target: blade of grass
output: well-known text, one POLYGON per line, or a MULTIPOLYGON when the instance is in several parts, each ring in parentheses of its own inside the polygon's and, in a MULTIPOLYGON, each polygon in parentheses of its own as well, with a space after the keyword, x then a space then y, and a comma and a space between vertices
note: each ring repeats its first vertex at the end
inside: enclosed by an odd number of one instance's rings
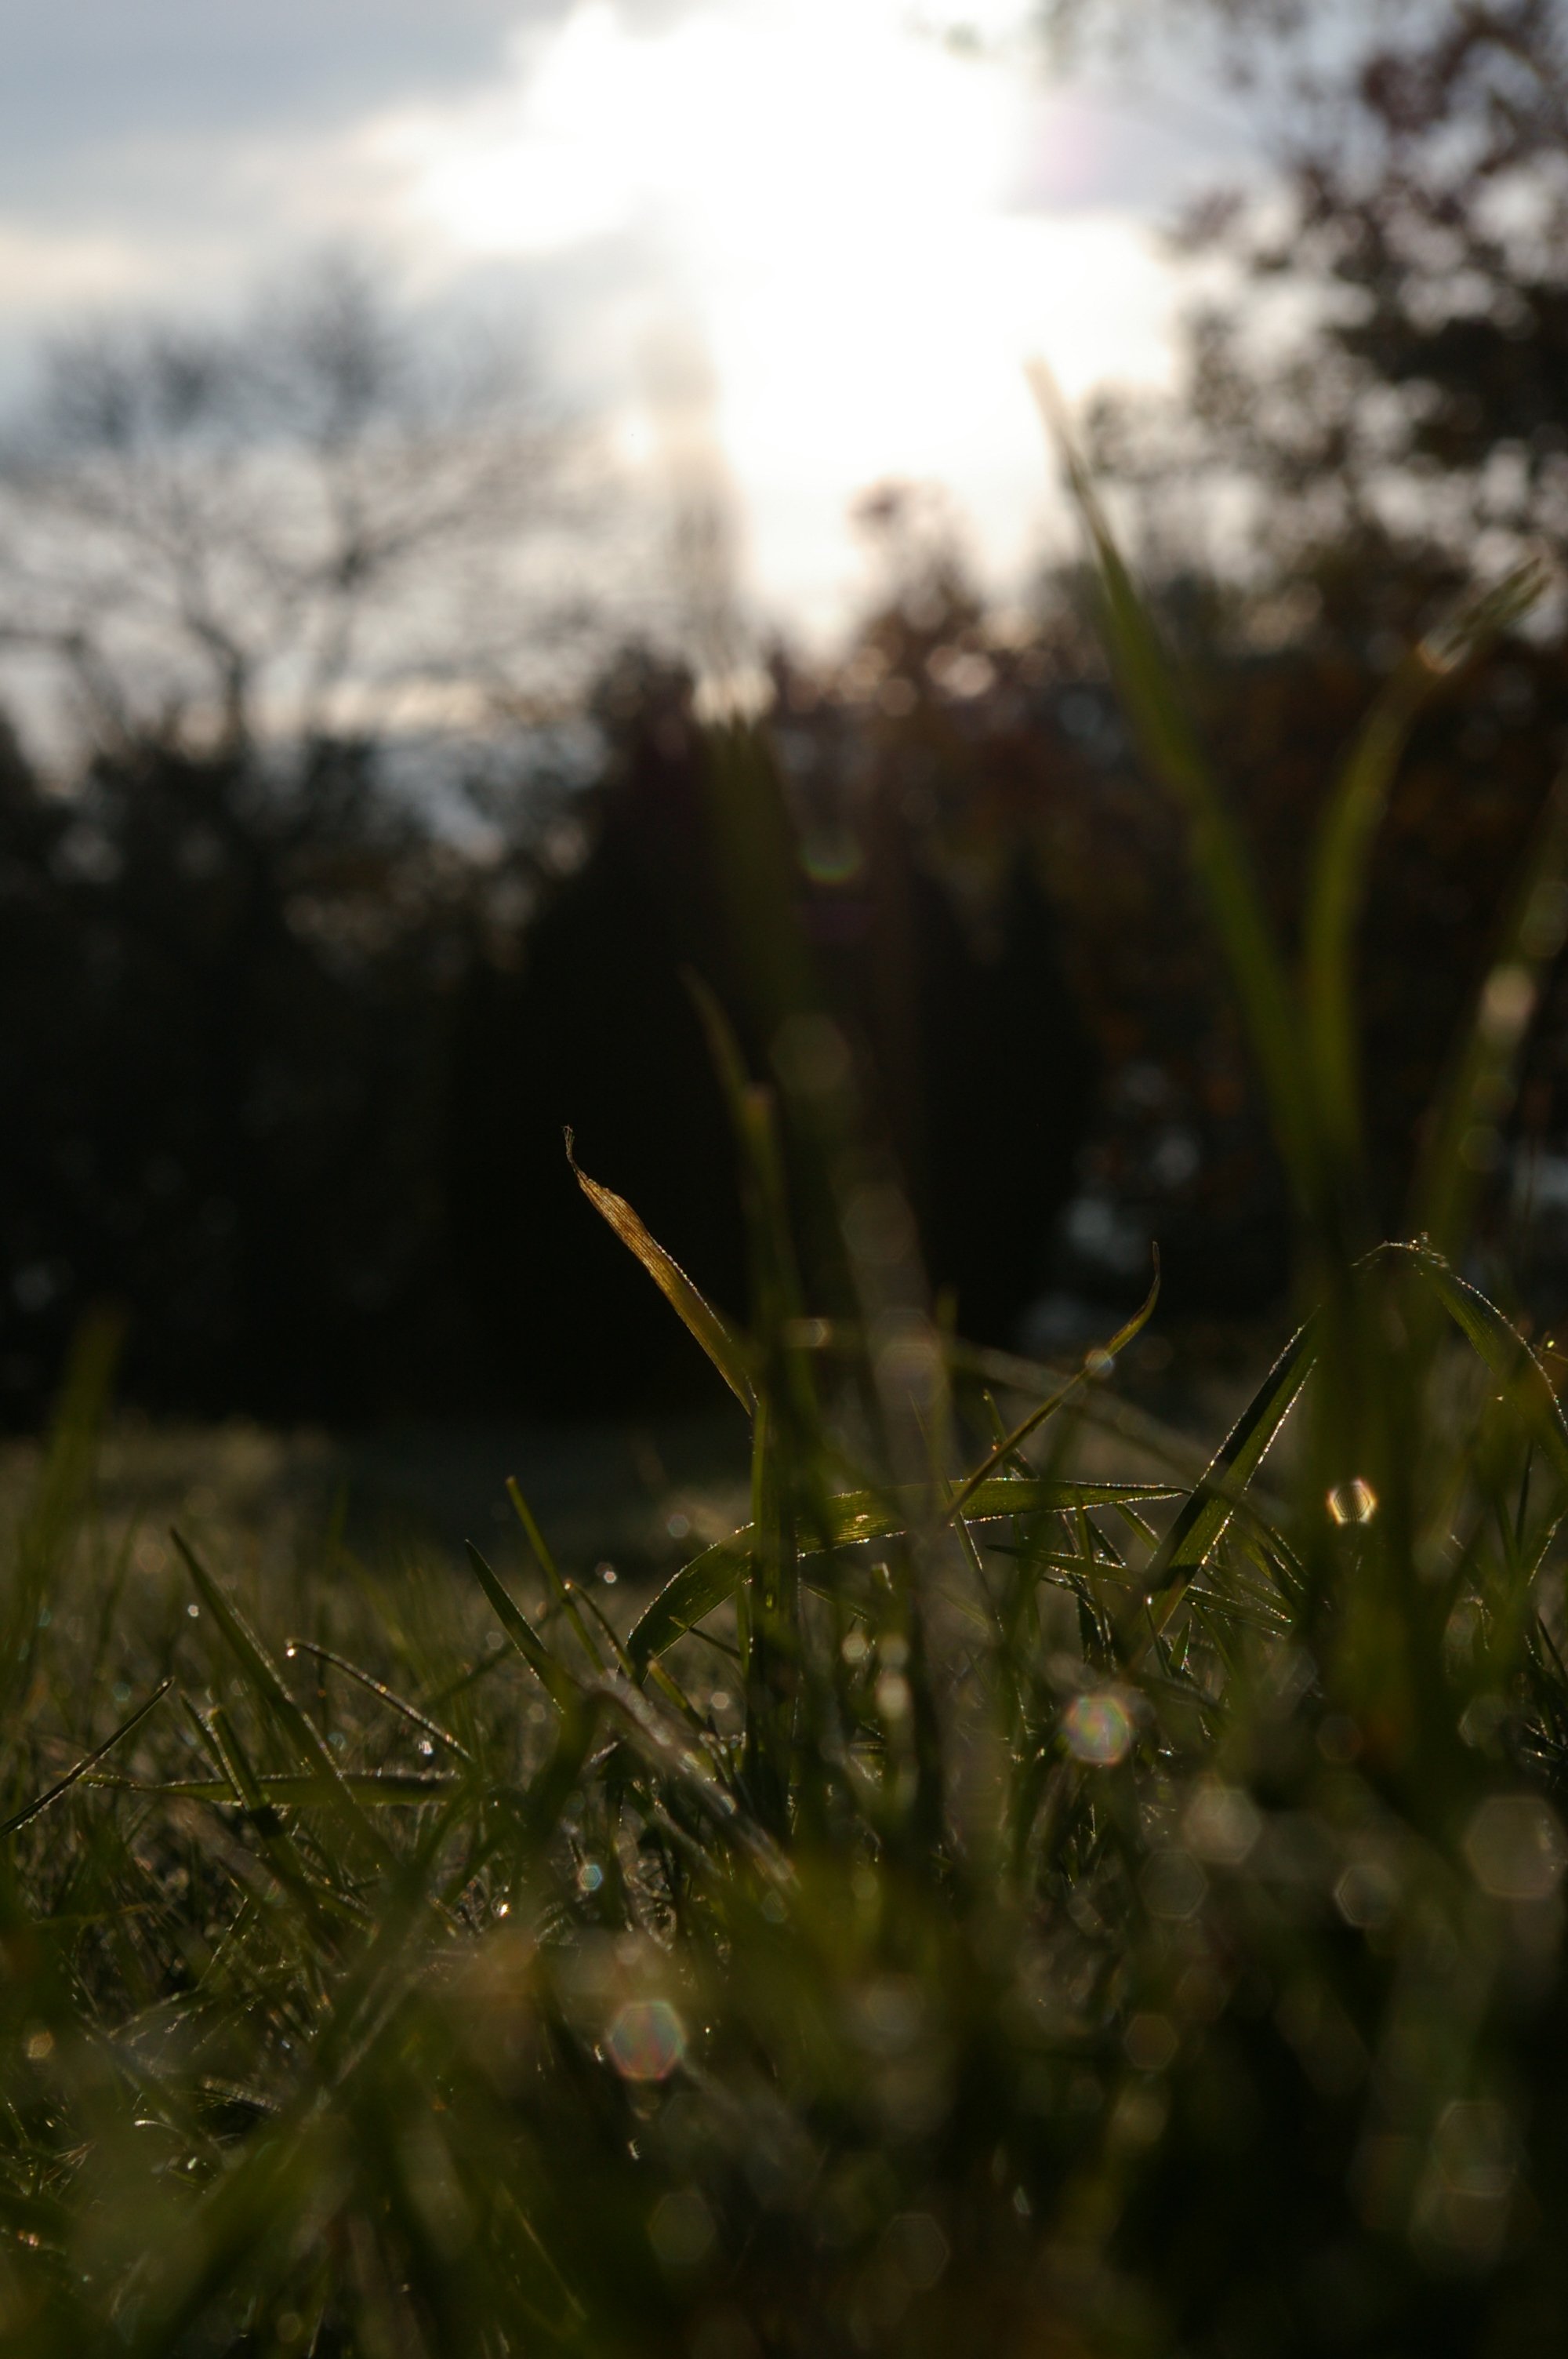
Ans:
POLYGON ((1186 819, 1194 864, 1204 885, 1260 1068, 1277 1140, 1290 1178, 1308 1215, 1315 1218, 1323 1201, 1322 1157, 1308 1095, 1301 1089, 1300 1016, 1251 862, 1197 743, 1156 630, 1138 593, 1076 446, 1060 394, 1044 366, 1033 364, 1029 373, 1032 388, 1060 457, 1096 562, 1104 628, 1129 712, 1151 768, 1163 780, 1186 819))
POLYGON ((303 1759, 315 1770, 321 1798, 380 1863, 391 1865, 395 1857, 383 1836, 368 1820, 343 1779, 341 1768, 312 1722, 288 1689, 261 1640, 176 1528, 170 1534, 202 1601, 264 1702, 287 1731, 303 1759))
MULTIPOLYGON (((372 1674, 331 1648, 306 1639, 295 1638, 286 1644, 286 1658, 302 1652, 332 1665, 466 1763, 472 1764, 472 1756, 459 1739, 372 1674)), ((343 1775, 351 1782, 351 1772, 343 1775)))
POLYGON ((584 1621, 570 1583, 563 1578, 541 1529, 514 1477, 508 1477, 504 1487, 556 1603, 566 1616, 595 1674, 601 1674, 607 1665, 584 1621))
POLYGON ((1238 1494, 1254 1473, 1281 1430, 1314 1364, 1317 1346, 1316 1322, 1309 1321, 1296 1332, 1241 1413, 1178 1515, 1145 1575, 1143 1583, 1150 1595, 1175 1589, 1201 1567, 1217 1546, 1238 1510, 1238 1494))
POLYGON ((1373 844, 1412 727, 1433 693, 1525 614, 1540 596, 1545 579, 1538 563, 1519 567, 1492 590, 1465 603, 1407 657, 1379 700, 1340 774, 1315 840, 1303 921, 1303 994, 1321 1120, 1342 1166, 1359 1169, 1363 1153, 1360 1077, 1354 1013, 1353 941, 1365 902, 1373 844))
POLYGON ((557 1707, 563 1712, 575 1709, 581 1700, 582 1685, 549 1651, 471 1540, 464 1542, 468 1561, 505 1633, 557 1707))
MULTIPOLYGON (((627 1651, 638 1673, 695 1625, 733 1595, 749 1565, 752 1528, 749 1525, 710 1547, 676 1573, 649 1604, 626 1639, 627 1651)), ((1155 1502, 1181 1495, 1171 1484, 1083 1482, 992 1478, 969 1494, 963 1514, 967 1524, 1088 1506, 1155 1502)), ((930 1507, 930 1493, 922 1485, 885 1492, 861 1491, 829 1496, 830 1529, 824 1545, 835 1548, 903 1535, 921 1521, 930 1507)))
POLYGON ((1419 1275, 1471 1344, 1551 1463, 1561 1483, 1568 1489, 1568 1427, 1547 1373, 1522 1335, 1482 1292, 1457 1274, 1442 1256, 1422 1245, 1404 1245, 1384 1249, 1419 1275))
POLYGON ((1476 1193, 1498 1150, 1498 1114, 1512 1097, 1524 1038, 1536 1007, 1542 978, 1562 948, 1568 910, 1568 775, 1567 768, 1555 780, 1537 828, 1501 938, 1447 1083, 1426 1135, 1411 1191, 1411 1226, 1442 1256, 1453 1256, 1463 1247, 1476 1193))
POLYGON ((567 1157, 579 1184, 589 1202, 644 1267, 750 1416, 755 1411, 755 1400, 747 1359, 741 1341, 688 1276, 652 1235, 632 1206, 625 1200, 582 1171, 575 1158, 572 1130, 565 1132, 567 1157))
POLYGON ((1003 1438, 961 1487, 946 1511, 949 1519, 960 1516, 968 1500, 1011 1458, 1022 1443, 1091 1379, 1108 1371, 1117 1355, 1135 1339, 1151 1318, 1158 1301, 1161 1280, 1159 1256, 1155 1247, 1152 1284, 1141 1307, 1103 1346, 1090 1349, 1076 1374, 1003 1438))
POLYGON ((143 1723, 173 1685, 172 1678, 165 1680, 151 1696, 136 1708, 103 1743, 81 1758, 76 1765, 50 1788, 0 1823, 0 1840, 10 1835, 29 1823, 86 1776, 126 1736, 143 1723))

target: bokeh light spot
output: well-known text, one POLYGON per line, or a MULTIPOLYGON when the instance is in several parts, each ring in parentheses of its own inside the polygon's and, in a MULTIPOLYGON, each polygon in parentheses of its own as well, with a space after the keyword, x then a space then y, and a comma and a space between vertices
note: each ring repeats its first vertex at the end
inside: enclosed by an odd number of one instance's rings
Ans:
POLYGON ((1337 1526, 1364 1526, 1371 1521, 1377 1511, 1379 1499, 1372 1486, 1362 1478, 1356 1478, 1348 1483, 1331 1489, 1327 1496, 1328 1514, 1337 1526))
POLYGON ((1111 1692, 1100 1692, 1077 1696, 1063 1714, 1062 1734, 1068 1751, 1079 1761, 1095 1766, 1113 1766, 1125 1758, 1132 1741, 1132 1723, 1123 1701, 1111 1692))
POLYGON ((649 2223, 649 2238, 658 2260, 668 2273, 680 2274, 699 2267, 714 2245, 717 2229, 709 2208, 700 2190, 689 2187, 665 2195, 655 2207, 649 2223))
POLYGON ((1553 1895, 1568 1864, 1568 1842, 1556 1814, 1539 1797, 1496 1795, 1481 1804, 1470 1820, 1464 1840, 1464 1853, 1477 1884, 1493 1897, 1511 1901, 1541 1901, 1553 1895))
POLYGON ((803 870, 813 882, 827 886, 843 885, 856 877, 863 864, 863 851, 854 836, 846 829, 832 830, 825 829, 808 833, 800 844, 800 860, 803 870))
POLYGON ((611 2062, 624 2080, 641 2082, 657 2082, 667 2079, 680 2065, 686 2051, 686 2035, 681 2019, 674 2006, 665 2000, 631 2001, 621 2007, 611 2024, 604 2041, 611 2062))

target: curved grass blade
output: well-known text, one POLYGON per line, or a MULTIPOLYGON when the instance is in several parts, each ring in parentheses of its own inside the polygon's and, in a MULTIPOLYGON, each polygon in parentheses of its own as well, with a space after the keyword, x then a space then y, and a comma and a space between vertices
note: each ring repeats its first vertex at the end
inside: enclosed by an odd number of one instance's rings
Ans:
POLYGON ((464 1543, 469 1562, 506 1634, 561 1712, 575 1710, 582 1695, 581 1684, 553 1657, 494 1572, 470 1540, 464 1543))
POLYGON ((1343 1161, 1359 1166, 1363 1147, 1359 1064, 1354 1012, 1353 939, 1365 902, 1372 849, 1411 729, 1433 695, 1461 668, 1527 613, 1544 587, 1542 570, 1533 561, 1516 570, 1495 588, 1462 605, 1451 618, 1411 652, 1379 698, 1339 776, 1315 842, 1303 924, 1303 987, 1307 1034, 1324 1127, 1343 1161))
MULTIPOLYGON (((650 1662, 733 1594, 749 1564, 754 1527, 748 1525, 709 1548, 676 1573, 647 1607, 626 1640, 626 1649, 639 1677, 650 1662)), ((1148 1504, 1181 1495, 1172 1485, 1154 1484, 994 1478, 969 1491, 962 1510, 965 1523, 1098 1506, 1148 1504)), ((931 1493, 925 1486, 908 1486, 885 1492, 869 1490, 832 1495, 826 1502, 828 1528, 821 1545, 831 1549, 903 1534, 930 1515, 931 1493)))
POLYGON ((626 1648, 635 1674, 641 1678, 651 1661, 734 1594, 749 1567, 753 1527, 750 1525, 710 1547, 674 1575, 643 1612, 627 1637, 626 1648))
POLYGON ((1562 948, 1568 918, 1568 769, 1556 778, 1543 810, 1502 937, 1427 1137, 1411 1193, 1411 1228, 1427 1236, 1441 1256, 1457 1252, 1465 1234, 1476 1192, 1495 1154, 1497 1112, 1512 1098, 1522 1044, 1537 1005, 1542 975, 1562 948))
POLYGON ((572 1129, 565 1132, 567 1157, 583 1194, 649 1274, 750 1415, 755 1414, 755 1397, 741 1341, 683 1269, 652 1235, 628 1201, 582 1171, 574 1156, 572 1129))
MULTIPOLYGON (((303 1652, 330 1664, 351 1679, 460 1759, 471 1765, 473 1756, 459 1739, 369 1672, 332 1649, 316 1642, 297 1637, 286 1643, 286 1658, 303 1652)), ((344 1772, 346 1777, 352 1783, 352 1773, 344 1772)))
POLYGON ((1029 368, 1031 386, 1061 458, 1098 569, 1103 625, 1130 715, 1150 766, 1163 780, 1186 818, 1192 858, 1207 894, 1223 949, 1230 964, 1264 1082, 1277 1137, 1290 1177, 1309 1211, 1321 1201, 1321 1155, 1307 1098, 1301 1087, 1298 1016, 1284 962, 1269 921, 1250 858, 1199 747, 1156 631, 1132 581, 1076 443, 1060 394, 1044 365, 1029 368))
POLYGON ((1206 1562, 1238 1511, 1239 1493, 1258 1468, 1282 1427, 1316 1359, 1316 1321, 1309 1321, 1301 1328, 1274 1364, 1188 1497, 1145 1576, 1144 1586, 1151 1596, 1177 1588, 1206 1562))
POLYGON ((1561 1482, 1568 1490, 1568 1427, 1548 1375, 1525 1339, 1486 1296, 1458 1275, 1442 1256, 1420 1244, 1386 1247, 1419 1273, 1471 1344, 1551 1462, 1561 1482))
POLYGON ((341 1769, 315 1726, 289 1690, 265 1647, 233 1602, 228 1598, 177 1529, 170 1533, 202 1601, 256 1690, 292 1738, 300 1756, 314 1768, 318 1790, 384 1864, 392 1864, 395 1856, 366 1816, 345 1782, 341 1769))
POLYGON ((1152 1316, 1160 1296, 1161 1276, 1158 1246, 1153 1247, 1153 1277, 1148 1295, 1137 1312, 1116 1332, 1106 1345, 1088 1351, 1076 1373, 1000 1440, 981 1465, 965 1481, 946 1512, 949 1519, 962 1514, 968 1502, 1013 1455, 1026 1439, 1092 1377, 1106 1371, 1119 1353, 1134 1340, 1152 1316))
POLYGON ((147 1717, 173 1685, 172 1677, 166 1680, 103 1744, 82 1758, 64 1777, 0 1824, 0 1839, 9 1836, 34 1820, 82 1778, 147 1717))

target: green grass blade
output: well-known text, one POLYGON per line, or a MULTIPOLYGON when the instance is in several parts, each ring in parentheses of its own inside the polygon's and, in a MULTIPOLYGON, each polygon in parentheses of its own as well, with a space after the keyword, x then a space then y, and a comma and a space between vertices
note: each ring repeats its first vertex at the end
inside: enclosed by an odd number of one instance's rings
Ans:
POLYGON ((1317 1346, 1316 1322, 1309 1321, 1297 1332, 1238 1418, 1175 1519, 1144 1581, 1150 1594, 1175 1589, 1201 1567, 1217 1545, 1238 1510, 1238 1495, 1254 1473, 1281 1430, 1314 1364, 1317 1346))
MULTIPOLYGON (((342 1781, 360 1801, 369 1806, 426 1801, 460 1791, 466 1781, 448 1771, 391 1769, 362 1770, 343 1769, 342 1781)), ((155 1781, 88 1772, 85 1782, 95 1788, 140 1794, 223 1802, 235 1799, 232 1782, 216 1778, 155 1781)), ((279 1803, 308 1801, 319 1791, 319 1781, 308 1771, 276 1773, 253 1772, 248 1782, 254 1786, 254 1801, 279 1803)), ((0 1833, 12 1831, 8 1824, 0 1833)))
POLYGON ((582 1693, 580 1683, 549 1651, 471 1540, 464 1543, 469 1562, 505 1633, 557 1707, 564 1712, 575 1708, 582 1693))
MULTIPOLYGON (((644 1611, 627 1639, 627 1651, 638 1672, 733 1594, 749 1566, 754 1531, 749 1525, 710 1547, 675 1575, 644 1611)), ((1180 1495, 1172 1485, 1155 1484, 993 1478, 968 1491, 962 1512, 966 1523, 1101 1506, 1150 1504, 1180 1495)), ((867 1490, 831 1495, 826 1502, 830 1526, 825 1546, 844 1547, 872 1539, 897 1537, 921 1525, 932 1512, 932 1496, 925 1486, 905 1486, 883 1492, 867 1490)))
POLYGON ((288 1734, 302 1758, 313 1769, 319 1794, 384 1865, 392 1863, 394 1855, 349 1788, 329 1746, 287 1687, 265 1647, 232 1600, 226 1596, 177 1529, 170 1534, 205 1606, 260 1696, 288 1734))
POLYGON ((102 1760, 146 1719, 174 1684, 170 1677, 124 1721, 103 1743, 83 1757, 57 1782, 0 1824, 0 1839, 10 1835, 33 1821, 92 1771, 102 1760))
POLYGON ((1525 1339, 1486 1296, 1457 1274, 1442 1256, 1418 1244, 1384 1249, 1420 1276, 1471 1344, 1549 1461, 1561 1482, 1568 1487, 1568 1428, 1549 1377, 1525 1339))
MULTIPOLYGON (((286 1658, 302 1652, 329 1664, 384 1701, 387 1706, 461 1760, 471 1764, 471 1754, 457 1737, 364 1669, 328 1647, 308 1640, 296 1638, 286 1643, 286 1658)), ((344 1773, 351 1785, 351 1773, 344 1773)))
POLYGON ((627 1638, 627 1652, 639 1677, 647 1666, 688 1630, 732 1596, 750 1568, 752 1527, 749 1525, 707 1549, 678 1571, 643 1611, 627 1638))
POLYGON ((746 1355, 740 1339, 673 1257, 654 1239, 633 1207, 622 1198, 582 1171, 575 1160, 572 1131, 566 1131, 567 1155, 574 1174, 586 1198, 644 1267, 750 1416, 755 1410, 755 1398, 746 1355))
POLYGON ((970 1499, 1011 1460, 1022 1443, 1090 1379, 1108 1372, 1111 1363, 1137 1337, 1151 1318, 1158 1301, 1161 1281, 1158 1248, 1154 1249, 1153 1282, 1142 1305, 1103 1347, 1090 1349, 1076 1374, 1028 1414, 1011 1431, 1002 1436, 988 1457, 961 1487, 946 1512, 949 1518, 961 1515, 970 1499))
POLYGON ((1568 914, 1568 774, 1567 769, 1557 777, 1542 812, 1498 950, 1460 1047, 1451 1078, 1431 1121, 1411 1192, 1411 1227, 1429 1238, 1437 1254, 1452 1256, 1463 1246, 1477 1190, 1497 1158, 1498 1114, 1511 1100, 1523 1044, 1545 974, 1562 948, 1568 914))
POLYGON ((1315 1212, 1323 1200, 1320 1144, 1302 1084, 1299 1017, 1284 962, 1268 919, 1251 861, 1195 738, 1157 632, 1140 597, 1077 449, 1059 396, 1045 371, 1031 370, 1033 387, 1059 452, 1097 565, 1103 626, 1130 715, 1149 766, 1164 783, 1185 817, 1191 850, 1238 995, 1262 1077, 1278 1143, 1292 1180, 1307 1210, 1315 1212))
POLYGON ((1364 1149, 1359 1064, 1354 1012, 1354 936, 1364 908, 1372 850, 1412 727, 1433 695, 1461 668, 1528 612, 1543 587, 1541 568, 1532 563, 1512 571, 1498 586, 1465 605, 1410 654, 1379 700, 1340 774, 1314 845, 1303 930, 1303 985, 1306 1024, 1321 1118, 1341 1166, 1359 1168, 1364 1149))

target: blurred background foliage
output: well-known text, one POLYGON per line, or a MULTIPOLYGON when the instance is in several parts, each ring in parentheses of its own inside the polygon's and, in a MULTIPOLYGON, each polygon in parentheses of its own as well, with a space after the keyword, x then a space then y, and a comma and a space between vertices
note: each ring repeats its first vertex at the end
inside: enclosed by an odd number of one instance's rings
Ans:
MULTIPOLYGON (((673 1397, 697 1372, 582 1207, 558 1147, 566 1122, 719 1299, 738 1297, 741 1224, 688 973, 708 980, 744 1024, 743 991, 713 871, 712 792, 693 710, 704 698, 663 619, 543 612, 514 558, 572 516, 571 461, 560 429, 499 396, 495 356, 436 370, 370 285, 337 269, 225 340, 159 331, 59 347, 39 410, 8 449, 0 579, 7 637, 72 680, 85 757, 37 769, 8 738, 0 782, 0 1035, 9 1119, 0 1169, 4 1415, 32 1421, 86 1304, 114 1298, 132 1313, 126 1382, 151 1407, 356 1420, 403 1409, 616 1408, 673 1397)), ((1128 742, 1071 566, 1049 569, 1026 611, 989 609, 940 504, 920 486, 887 484, 862 503, 882 589, 838 656, 775 649, 765 663, 773 795, 793 842, 799 912, 908 1182, 932 1273, 978 1339, 1050 1347, 1137 1292, 1157 1235, 1175 1311, 1257 1312, 1285 1282, 1283 1197, 1170 813, 1128 742)), ((1179 239, 1200 265, 1180 385, 1160 400, 1100 400, 1087 446, 1191 686, 1287 938, 1324 777, 1397 658, 1460 586, 1532 549, 1560 565, 1568 473, 1561 410, 1568 54, 1555 5, 1392 5, 1194 11, 1185 34, 1255 95, 1270 174, 1192 208, 1179 239)), ((1568 698, 1555 586, 1532 622, 1454 682, 1416 733, 1382 840, 1364 986, 1380 1180, 1392 1209, 1454 1022, 1488 952, 1501 894, 1560 759, 1568 698)), ((1495 1174, 1492 1234, 1510 1237, 1518 1282, 1551 1310, 1563 1186, 1563 1006, 1550 1000, 1495 1174)), ((1058 38, 1156 45, 1172 28, 1111 5, 1055 9, 1058 38)))

